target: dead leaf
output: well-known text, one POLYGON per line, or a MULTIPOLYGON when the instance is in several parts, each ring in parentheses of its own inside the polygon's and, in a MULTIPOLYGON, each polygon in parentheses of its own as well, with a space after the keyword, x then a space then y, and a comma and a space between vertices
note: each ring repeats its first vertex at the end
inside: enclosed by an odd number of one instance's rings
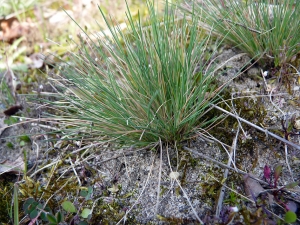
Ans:
POLYGON ((21 84, 10 68, 8 68, 4 76, 5 76, 6 80, 6 82, 11 92, 11 94, 15 99, 16 101, 16 91, 20 89, 21 88, 21 84))
MULTIPOLYGON (((244 176, 244 184, 245 190, 247 197, 255 201, 256 201, 256 199, 261 193, 265 192, 265 190, 261 185, 261 184, 249 176, 249 174, 248 174, 244 176)), ((267 193, 270 205, 273 204, 274 198, 274 196, 268 193, 267 193)))
POLYGON ((21 44, 17 47, 22 48, 19 46, 26 45, 22 47, 26 47, 26 54, 29 54, 34 51, 33 46, 33 44, 39 42, 37 41, 41 39, 40 37, 41 35, 37 27, 37 23, 32 22, 31 18, 26 18, 26 21, 21 21, 23 22, 18 21, 18 19, 14 17, 10 17, 9 19, 5 18, 6 19, 0 19, 0 41, 3 41, 7 42, 11 44, 16 40, 20 38, 23 38, 21 44))
POLYGON ((2 42, 3 41, 11 43, 16 39, 21 36, 17 34, 18 33, 12 31, 12 28, 17 26, 18 23, 19 25, 18 19, 15 17, 10 17, 12 18, 5 19, 1 19, 0 22, 0 27, 2 31, 0 34, 0 38, 2 42))
POLYGON ((244 176, 245 191, 247 196, 247 197, 252 199, 258 197, 260 193, 265 191, 265 190, 257 181, 253 179, 248 175, 248 174, 244 176))
POLYGON ((23 172, 25 168, 25 164, 23 159, 20 155, 19 157, 14 160, 15 161, 10 160, 6 160, 6 161, 0 163, 0 175, 6 173, 18 173, 23 172))
POLYGON ((4 131, 8 125, 4 123, 5 116, 4 118, 3 116, 0 120, 0 137, 2 133, 4 131))
POLYGON ((2 31, 2 35, 0 37, 1 40, 6 42, 13 43, 14 40, 24 36, 24 33, 28 33, 29 26, 25 23, 23 23, 21 24, 16 17, 12 17, 8 19, 4 19, 0 20, 0 26, 2 31))
POLYGON ((41 68, 42 67, 44 63, 45 57, 43 54, 37 53, 35 53, 29 56, 29 57, 31 60, 31 64, 28 66, 33 69, 37 68, 41 68))
POLYGON ((300 130, 300 119, 296 120, 295 120, 293 125, 295 129, 300 130))
POLYGON ((18 111, 23 109, 23 106, 21 105, 15 105, 11 107, 4 111, 2 112, 7 116, 11 116, 17 113, 18 111))

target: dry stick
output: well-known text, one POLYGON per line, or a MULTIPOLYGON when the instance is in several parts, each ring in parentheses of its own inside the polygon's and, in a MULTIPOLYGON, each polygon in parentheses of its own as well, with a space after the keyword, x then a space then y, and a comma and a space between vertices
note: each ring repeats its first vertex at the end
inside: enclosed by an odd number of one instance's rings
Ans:
POLYGON ((155 155, 152 160, 151 167, 145 182, 144 181, 144 185, 138 197, 133 204, 128 210, 126 210, 125 214, 116 225, 120 224, 124 219, 124 224, 125 224, 127 217, 127 216, 137 204, 140 200, 140 199, 144 193, 145 190, 149 183, 149 180, 151 176, 153 170, 155 158, 155 155))
POLYGON ((253 179, 263 184, 269 185, 268 184, 268 183, 262 180, 261 180, 254 176, 243 171, 239 169, 235 169, 220 162, 207 156, 192 149, 187 147, 183 147, 183 149, 188 151, 196 155, 200 156, 200 157, 208 160, 218 165, 223 168, 232 170, 238 173, 245 175, 247 175, 253 179))
POLYGON ((250 31, 260 34, 262 34, 262 32, 246 26, 240 23, 234 22, 230 20, 226 19, 223 19, 223 21, 225 21, 235 25, 237 25, 249 30, 250 31))
MULTIPOLYGON (((285 113, 273 102, 272 98, 273 94, 272 96, 273 91, 277 88, 271 88, 271 89, 269 92, 268 90, 266 91, 270 93, 269 94, 269 99, 271 103, 277 110, 281 112, 284 117, 285 117, 286 113, 285 113)), ((290 166, 288 159, 288 153, 287 146, 285 143, 285 158, 288 169, 291 175, 293 182, 294 180, 294 178, 293 173, 290 166)), ((265 86, 266 86, 266 90, 268 87, 268 85, 264 75, 263 74, 262 70, 261 69, 261 74, 263 78, 265 86)))
MULTIPOLYGON (((255 201, 254 200, 247 197, 241 194, 235 190, 229 187, 224 184, 223 184, 227 189, 235 193, 235 194, 240 196, 253 204, 255 204, 255 201)), ((284 220, 279 216, 277 215, 273 212, 266 208, 264 209, 266 210, 275 217, 281 220, 284 220)), ((212 176, 210 175, 209 175, 211 178, 218 182, 220 181, 218 180, 212 176)), ((280 205, 278 206, 282 208, 280 205)))
MULTIPOLYGON (((201 225, 204 224, 203 222, 198 215, 189 198, 187 194, 183 188, 180 184, 180 180, 179 182, 177 178, 174 178, 174 179, 177 183, 184 195, 184 196, 188 202, 192 210, 194 215, 201 225)), ((171 173, 169 174, 173 173, 173 171, 170 161, 169 153, 168 152, 168 146, 166 147, 167 151, 168 165, 169 163, 171 173)), ((173 179, 171 176, 171 184, 172 186, 172 181, 173 179)), ((176 171, 177 173, 177 168, 176 171)))
POLYGON ((295 181, 294 176, 289 163, 288 158, 288 149, 286 144, 284 145, 285 151, 285 160, 289 171, 291 175, 291 177, 294 183, 295 181))
POLYGON ((182 187, 180 183, 181 182, 177 180, 179 179, 175 179, 175 180, 183 193, 184 196, 188 202, 194 214, 194 215, 197 219, 201 225, 204 224, 203 222, 199 217, 190 200, 189 199, 188 195, 187 194, 183 188, 182 187))
POLYGON ((242 118, 217 106, 213 104, 212 104, 215 108, 237 119, 255 128, 260 131, 266 133, 264 134, 269 135, 276 139, 281 141, 288 145, 297 149, 298 150, 300 150, 300 145, 298 145, 283 138, 271 132, 266 129, 264 129, 242 118))
MULTIPOLYGON (((225 191, 226 189, 224 185, 226 181, 228 176, 229 170, 227 167, 224 172, 223 178, 224 182, 224 184, 222 181, 222 186, 220 191, 219 198, 217 203, 216 212, 216 217, 219 218, 222 207, 223 199, 224 199, 225 191)), ((227 166, 230 166, 232 161, 233 152, 235 151, 237 144, 238 137, 239 133, 239 127, 236 134, 236 135, 233 141, 232 146, 230 150, 230 156, 228 161, 227 166)))
POLYGON ((73 163, 71 158, 69 156, 68 158, 70 163, 73 171, 77 179, 78 183, 80 187, 82 186, 81 181, 77 173, 76 168, 75 170, 76 165, 73 164, 75 163, 73 163))
POLYGON ((155 214, 158 215, 159 202, 160 194, 161 177, 162 169, 162 152, 163 150, 161 138, 159 141, 160 149, 160 160, 159 175, 158 180, 157 195, 157 201, 156 205, 155 214))
POLYGON ((38 162, 39 154, 40 149, 38 144, 34 141, 33 140, 33 144, 37 145, 36 146, 36 159, 34 164, 31 169, 26 172, 27 177, 28 176, 30 172, 31 172, 35 169, 38 162))

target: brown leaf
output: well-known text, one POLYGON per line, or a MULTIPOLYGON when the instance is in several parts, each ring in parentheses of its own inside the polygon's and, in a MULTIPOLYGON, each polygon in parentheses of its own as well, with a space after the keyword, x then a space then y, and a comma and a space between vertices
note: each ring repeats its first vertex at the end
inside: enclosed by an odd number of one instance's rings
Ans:
POLYGON ((4 173, 18 173, 23 172, 24 168, 25 168, 25 164, 23 159, 20 155, 19 157, 12 161, 13 160, 7 160, 3 162, 0 162, 0 175, 4 173))
POLYGON ((3 112, 6 116, 11 116, 17 113, 18 111, 23 109, 23 106, 21 105, 15 105, 9 108, 3 112))
MULTIPOLYGON (((249 174, 248 174, 244 176, 244 184, 245 190, 247 197, 255 201, 258 196, 263 192, 265 192, 265 190, 261 185, 261 184, 249 176, 249 174)), ((270 206, 272 203, 273 205, 274 197, 274 196, 269 193, 267 193, 270 206)))
POLYGON ((16 91, 20 89, 21 87, 21 85, 18 79, 14 74, 12 70, 9 68, 8 68, 5 74, 6 82, 11 92, 11 94, 15 99, 16 101, 16 91))
POLYGON ((29 56, 29 59, 30 57, 32 63, 30 65, 29 64, 30 68, 34 69, 37 68, 41 68, 43 66, 45 58, 45 56, 39 53, 35 53, 29 56))
POLYGON ((248 174, 244 176, 244 180, 245 190, 247 197, 251 199, 258 197, 259 194, 265 190, 257 181, 252 178, 251 178, 248 174))
POLYGON ((28 39, 29 35, 33 35, 32 29, 33 30, 35 30, 35 26, 28 17, 27 22, 19 22, 17 18, 15 17, 9 17, 11 18, 0 19, 0 26, 2 31, 0 34, 0 40, 3 41, 7 42, 11 44, 13 43, 13 41, 23 36, 27 37, 28 39))
POLYGON ((0 119, 0 137, 2 133, 6 128, 7 126, 8 125, 4 123, 4 121, 5 117, 4 117, 0 119))
POLYGON ((3 41, 11 43, 16 39, 22 36, 22 29, 18 20, 16 17, 12 17, 8 19, 4 19, 0 20, 0 26, 3 33, 2 37, 0 37, 2 41, 3 41))

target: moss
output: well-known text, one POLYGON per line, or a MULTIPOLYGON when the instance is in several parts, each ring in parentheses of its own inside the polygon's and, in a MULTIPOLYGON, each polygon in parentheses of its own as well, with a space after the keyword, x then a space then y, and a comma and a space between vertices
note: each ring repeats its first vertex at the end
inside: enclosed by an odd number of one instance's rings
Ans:
MULTIPOLYGON (((254 128, 242 122, 242 126, 245 133, 240 131, 238 143, 239 143, 239 150, 237 153, 237 159, 241 158, 250 160, 249 165, 251 164, 253 169, 257 164, 258 156, 258 152, 262 145, 270 148, 275 147, 277 141, 268 142, 271 141, 267 139, 265 134, 261 132, 257 132, 254 128)), ((233 104, 238 115, 248 121, 259 126, 263 125, 267 115, 267 111, 264 105, 262 98, 256 97, 249 97, 249 94, 245 93, 238 93, 233 100, 233 104)), ((230 146, 231 146, 237 130, 239 124, 236 118, 229 116, 228 115, 220 124, 210 131, 212 135, 222 142, 230 146)), ((231 95, 231 91, 224 92, 224 99, 230 99, 226 102, 230 104, 231 95)), ((233 111, 224 103, 220 106, 229 111, 233 111)), ((221 113, 214 109, 212 113, 217 115, 221 113)), ((242 163, 240 166, 237 160, 237 164, 241 169, 242 163)), ((221 145, 219 149, 222 149, 221 145)))
MULTIPOLYGON (((105 202, 103 199, 99 200, 93 212, 92 217, 89 222, 89 224, 101 224, 106 225, 111 224, 115 224, 121 220, 124 216, 126 212, 127 207, 124 207, 125 200, 121 198, 117 198, 109 202, 105 202)), ((131 224, 137 224, 137 222, 134 216, 129 214, 126 218, 126 224, 130 225, 131 224)))
POLYGON ((221 181, 223 178, 223 173, 221 168, 219 168, 211 166, 208 170, 207 173, 206 177, 205 177, 203 182, 200 183, 201 189, 202 187, 202 192, 201 199, 207 203, 209 205, 213 205, 213 202, 209 199, 212 199, 216 202, 219 196, 219 191, 222 186, 222 184, 218 181, 221 181))
POLYGON ((10 218, 10 212, 11 208, 12 198, 13 180, 15 178, 11 176, 6 174, 3 174, 0 179, 0 213, 0 222, 4 223, 2 224, 8 223, 11 221, 10 218))
POLYGON ((194 225, 200 224, 199 221, 195 220, 187 219, 172 217, 165 217, 158 215, 157 217, 160 221, 164 222, 164 224, 170 225, 174 225, 191 224, 196 224, 194 225))

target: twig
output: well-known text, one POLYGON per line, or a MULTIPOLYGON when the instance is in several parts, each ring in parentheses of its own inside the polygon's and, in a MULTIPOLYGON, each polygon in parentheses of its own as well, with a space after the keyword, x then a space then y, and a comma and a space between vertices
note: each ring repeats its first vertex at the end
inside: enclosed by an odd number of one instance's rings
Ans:
POLYGON ((147 177, 145 183, 144 181, 144 185, 137 199, 133 204, 128 210, 126 210, 125 214, 120 220, 117 224, 117 225, 121 223, 121 221, 124 221, 124 225, 125 224, 127 217, 127 216, 132 210, 140 200, 140 199, 144 193, 145 190, 149 182, 149 180, 151 176, 153 168, 153 166, 155 159, 156 156, 154 154, 154 157, 153 157, 151 165, 150 170, 147 177))
MULTIPOLYGON (((219 218, 221 210, 222 210, 222 205, 226 189, 224 185, 226 181, 228 176, 229 170, 227 167, 224 172, 222 185, 219 196, 216 209, 216 217, 219 218)), ((231 166, 230 165, 232 161, 232 159, 233 153, 234 153, 236 149, 237 143, 239 132, 239 127, 238 129, 235 138, 234 138, 230 152, 230 156, 228 161, 227 166, 231 166)))
POLYGON ((214 107, 219 110, 241 121, 253 127, 262 132, 266 133, 266 134, 271 136, 276 139, 281 141, 288 145, 297 149, 298 150, 300 150, 300 145, 298 145, 283 138, 271 132, 266 129, 264 129, 242 118, 224 109, 213 104, 214 107))
POLYGON ((160 194, 160 190, 161 180, 162 166, 163 162, 162 161, 162 150, 163 152, 162 142, 163 141, 159 140, 160 150, 160 161, 159 165, 160 163, 159 170, 158 182, 157 191, 157 200, 155 212, 156 216, 158 213, 159 202, 160 194))
MULTIPOLYGON (((248 198, 248 197, 243 195, 235 190, 229 187, 224 184, 223 185, 223 186, 232 192, 236 193, 235 194, 240 196, 253 204, 255 204, 255 201, 252 199, 248 198)), ((264 209, 266 210, 275 217, 281 220, 284 220, 279 216, 277 215, 273 212, 266 208, 264 209)), ((210 175, 209 175, 211 178, 218 182, 221 182, 218 180, 214 177, 210 175)), ((278 206, 282 207, 279 205, 278 205, 278 206)))
POLYGON ((27 175, 29 175, 29 173, 33 171, 35 169, 38 162, 39 155, 39 151, 40 149, 38 144, 34 141, 33 140, 33 144, 37 145, 36 146, 36 159, 34 164, 31 169, 26 172, 27 175))
POLYGON ((263 184, 268 185, 268 183, 259 179, 254 176, 243 171, 239 169, 235 169, 220 162, 207 156, 192 149, 187 147, 183 147, 183 149, 188 151, 196 155, 200 156, 200 157, 208 160, 214 163, 219 165, 219 166, 223 168, 232 170, 243 175, 247 175, 253 179, 263 184))
POLYGON ((82 185, 79 177, 75 168, 75 167, 74 163, 73 163, 71 158, 69 156, 68 158, 70 163, 73 171, 78 181, 79 186, 81 187, 82 185))
POLYGON ((285 149, 285 160, 289 171, 292 179, 293 181, 294 183, 295 181, 292 170, 291 169, 288 158, 288 149, 286 144, 284 145, 285 149))
POLYGON ((175 179, 177 183, 184 195, 184 196, 187 200, 195 216, 199 222, 200 224, 204 224, 202 220, 201 220, 197 214, 197 213, 192 204, 190 200, 189 199, 188 195, 187 194, 180 184, 181 183, 177 180, 179 179, 175 179))
POLYGON ((262 32, 246 26, 240 23, 234 22, 230 20, 226 19, 223 19, 223 21, 229 22, 229 23, 240 26, 253 32, 260 34, 262 34, 262 32))

